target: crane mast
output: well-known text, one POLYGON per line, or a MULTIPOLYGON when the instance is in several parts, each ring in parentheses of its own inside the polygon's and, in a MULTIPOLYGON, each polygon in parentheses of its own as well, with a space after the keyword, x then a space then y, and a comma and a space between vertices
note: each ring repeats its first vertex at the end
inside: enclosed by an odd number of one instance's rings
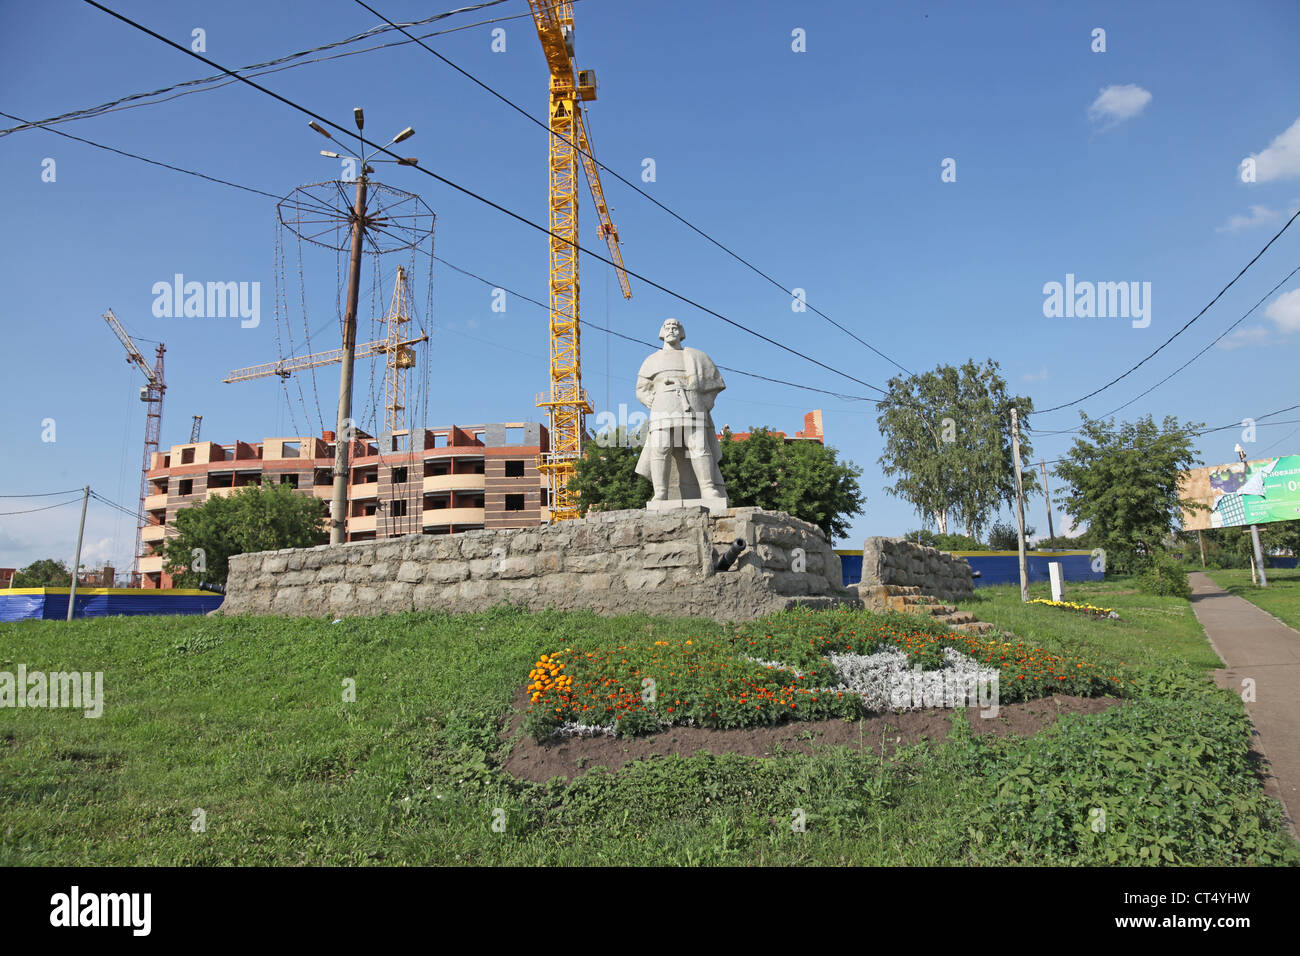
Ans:
POLYGON ((164 373, 165 344, 157 344, 154 367, 150 367, 142 354, 110 308, 103 317, 126 351, 126 360, 139 368, 149 384, 140 388, 140 400, 147 404, 146 415, 146 427, 143 448, 135 543, 133 552, 132 583, 139 586, 139 560, 141 556, 142 534, 145 521, 145 502, 148 492, 148 472, 152 456, 159 446, 164 395, 166 388, 164 373))
POLYGON ((583 153, 582 163, 600 222, 601 234, 609 248, 625 299, 631 295, 620 252, 618 232, 610 220, 581 104, 597 97, 594 72, 577 70, 574 59, 572 3, 553 0, 528 0, 550 73, 549 124, 550 390, 538 395, 537 406, 549 409, 550 450, 539 456, 538 469, 546 475, 550 494, 549 509, 553 521, 575 519, 580 513, 577 494, 568 488, 582 452, 586 414, 593 411, 581 383, 578 238, 578 156, 583 153))

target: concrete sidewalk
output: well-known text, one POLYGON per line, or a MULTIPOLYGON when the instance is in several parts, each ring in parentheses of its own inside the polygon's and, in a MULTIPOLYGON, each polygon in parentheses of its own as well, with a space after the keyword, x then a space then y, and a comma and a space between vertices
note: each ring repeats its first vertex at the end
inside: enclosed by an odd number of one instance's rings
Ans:
POLYGON ((1216 684, 1242 694, 1244 680, 1253 679, 1255 700, 1244 703, 1258 735, 1254 745, 1269 762, 1272 776, 1265 780, 1265 790, 1283 802, 1293 833, 1300 810, 1300 694, 1300 634, 1253 604, 1222 589, 1201 571, 1189 574, 1193 590, 1192 603, 1194 612, 1226 668, 1215 672, 1216 684))

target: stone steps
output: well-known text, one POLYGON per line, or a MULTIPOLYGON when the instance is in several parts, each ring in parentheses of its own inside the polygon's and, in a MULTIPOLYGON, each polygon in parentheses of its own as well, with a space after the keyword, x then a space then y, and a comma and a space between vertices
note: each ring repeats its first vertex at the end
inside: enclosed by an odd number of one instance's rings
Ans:
POLYGON ((957 632, 979 636, 997 632, 997 627, 987 622, 979 621, 973 613, 962 610, 931 595, 924 594, 919 586, 877 585, 858 588, 867 607, 925 616, 929 617, 957 632))

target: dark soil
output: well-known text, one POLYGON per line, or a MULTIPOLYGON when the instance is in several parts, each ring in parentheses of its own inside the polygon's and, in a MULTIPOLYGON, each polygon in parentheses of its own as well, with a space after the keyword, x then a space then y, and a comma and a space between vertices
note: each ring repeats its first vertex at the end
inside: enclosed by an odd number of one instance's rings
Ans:
MULTIPOLYGON (((883 714, 851 722, 838 719, 790 722, 779 725, 730 730, 719 730, 691 727, 674 727, 657 734, 627 738, 607 736, 556 738, 540 744, 522 730, 522 721, 528 705, 527 693, 518 693, 502 733, 503 740, 516 740, 503 768, 517 778, 541 783, 559 775, 571 779, 599 765, 615 771, 632 761, 674 754, 691 755, 701 750, 716 755, 729 753, 768 758, 783 752, 812 753, 816 748, 845 746, 879 753, 882 744, 890 751, 926 739, 937 742, 946 739, 951 727, 951 711, 939 708, 883 714)), ((967 710, 974 734, 1031 736, 1069 713, 1095 714, 1122 703, 1121 699, 1054 695, 1032 701, 1001 705, 997 717, 981 717, 978 710, 967 710)))

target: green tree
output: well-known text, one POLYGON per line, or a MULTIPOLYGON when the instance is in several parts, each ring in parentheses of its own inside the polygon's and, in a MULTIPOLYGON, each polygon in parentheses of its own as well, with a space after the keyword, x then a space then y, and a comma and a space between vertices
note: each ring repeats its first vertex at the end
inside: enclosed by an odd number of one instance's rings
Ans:
MULTIPOLYGON (((990 530, 988 538, 988 545, 991 550, 1019 550, 1019 535, 1018 526, 1011 522, 1004 522, 999 520, 995 522, 990 530)), ((1025 530, 1026 541, 1034 535, 1036 529, 1026 523, 1025 530)))
MULTIPOLYGON (((959 368, 949 365, 905 378, 897 376, 889 381, 889 391, 878 407, 877 423, 886 443, 879 462, 885 475, 897 480, 886 490, 916 507, 923 521, 946 534, 950 518, 965 528, 968 537, 978 538, 999 506, 1014 501, 1015 485, 1009 410, 1014 404, 1020 416, 1022 462, 1028 462, 1032 456, 1028 420, 1034 404, 1027 396, 1009 396, 997 363, 989 358, 982 366, 970 359, 959 368)), ((1033 469, 1025 468, 1022 479, 1027 497, 1038 488, 1033 469)))
POLYGON ((1081 433, 1054 472, 1066 484, 1063 508, 1076 524, 1087 523, 1091 545, 1105 549, 1108 568, 1131 571, 1149 562, 1180 516, 1180 507, 1187 505, 1179 496, 1179 473, 1199 463, 1192 448, 1192 433, 1203 425, 1187 424, 1181 427, 1173 417, 1166 417, 1159 427, 1150 415, 1132 423, 1115 424, 1114 420, 1093 419, 1082 413, 1081 433))
POLYGON ((11 583, 12 588, 71 587, 71 572, 64 561, 51 559, 41 559, 16 572, 11 583))
MULTIPOLYGON (((856 481, 862 472, 850 462, 840 462, 836 450, 811 441, 786 442, 781 436, 765 428, 752 428, 748 439, 738 440, 724 430, 720 467, 732 507, 756 507, 783 511, 821 527, 832 539, 846 537, 850 517, 862 513, 865 500, 856 481)), ((569 487, 579 492, 582 510, 642 509, 653 493, 652 483, 634 472, 645 431, 628 435, 621 430, 604 432, 588 443, 569 487)))
POLYGON ((643 508, 653 494, 653 483, 636 473, 636 465, 647 428, 643 426, 630 432, 623 426, 603 431, 587 442, 583 455, 577 462, 576 474, 569 484, 570 489, 578 492, 580 512, 585 515, 589 510, 604 511, 643 508))
POLYGON ((865 499, 857 480, 863 472, 850 461, 841 462, 835 449, 813 441, 785 441, 783 437, 765 428, 751 427, 748 439, 740 440, 724 429, 720 467, 726 485, 729 502, 733 507, 755 507, 782 511, 819 526, 832 541, 847 537, 850 517, 863 513, 865 499))
POLYGON ((260 485, 251 485, 227 496, 211 496, 203 503, 179 510, 175 519, 176 535, 165 544, 165 565, 178 587, 194 587, 202 581, 225 584, 227 578, 229 557, 237 554, 296 547, 309 547, 324 543, 328 537, 324 524, 327 513, 326 502, 312 495, 300 493, 286 484, 274 484, 266 480, 260 485))
MULTIPOLYGON (((1250 566, 1253 547, 1249 526, 1230 527, 1206 529, 1200 533, 1203 537, 1207 567, 1245 568, 1250 566)), ((1295 555, 1300 554, 1300 520, 1264 523, 1258 526, 1266 567, 1272 565, 1268 558, 1277 551, 1295 555)), ((1200 548, 1196 532, 1186 532, 1180 536, 1187 562, 1194 567, 1200 567, 1200 548)))

